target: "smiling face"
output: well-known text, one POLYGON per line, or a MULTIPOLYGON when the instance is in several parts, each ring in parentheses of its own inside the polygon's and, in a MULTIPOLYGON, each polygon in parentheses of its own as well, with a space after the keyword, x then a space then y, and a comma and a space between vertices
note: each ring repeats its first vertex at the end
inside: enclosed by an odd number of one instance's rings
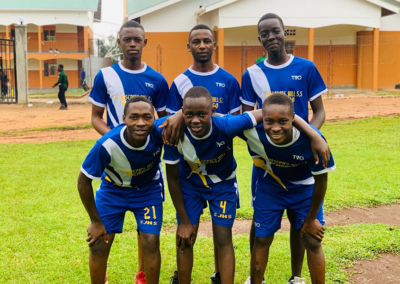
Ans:
POLYGON ((189 42, 187 45, 188 50, 191 52, 194 60, 199 63, 206 63, 212 60, 212 56, 213 52, 216 47, 216 43, 214 39, 213 33, 209 30, 205 29, 199 29, 197 30, 193 30, 189 38, 189 42))
POLYGON ((118 45, 121 47, 124 59, 131 61, 141 60, 142 51, 148 40, 145 38, 145 34, 143 29, 135 27, 126 27, 121 29, 118 40, 118 45))
POLYGON ((205 97, 200 97, 198 98, 187 98, 184 100, 182 109, 183 113, 183 117, 186 125, 190 130, 193 135, 199 138, 203 137, 209 133, 211 126, 211 117, 215 114, 215 110, 212 106, 212 102, 205 97))
POLYGON ((154 121, 153 108, 149 103, 140 101, 130 103, 127 109, 126 114, 123 115, 123 120, 127 127, 127 135, 128 141, 132 146, 137 147, 136 143, 137 144, 143 144, 147 141, 147 137, 153 129, 154 121), (133 145, 129 142, 134 142, 135 145, 133 145))
POLYGON ((266 51, 270 54, 279 53, 285 49, 284 43, 285 39, 284 27, 278 19, 274 18, 270 18, 265 20, 264 20, 258 24, 258 34, 259 34, 258 38, 260 42, 264 47, 266 51))
POLYGON ((294 114, 288 105, 274 104, 269 105, 265 105, 262 110, 263 116, 263 124, 264 130, 273 143, 277 144, 282 145, 286 144, 292 141, 292 125, 294 118, 294 114))

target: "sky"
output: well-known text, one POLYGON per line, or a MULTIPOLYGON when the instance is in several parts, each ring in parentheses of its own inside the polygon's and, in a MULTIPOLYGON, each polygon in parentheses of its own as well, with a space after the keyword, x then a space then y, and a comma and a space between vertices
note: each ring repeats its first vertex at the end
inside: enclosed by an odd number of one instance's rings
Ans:
POLYGON ((95 22, 94 25, 94 37, 98 39, 101 38, 105 38, 111 35, 116 36, 119 29, 122 24, 123 20, 123 0, 102 0, 102 19, 101 23, 95 22))

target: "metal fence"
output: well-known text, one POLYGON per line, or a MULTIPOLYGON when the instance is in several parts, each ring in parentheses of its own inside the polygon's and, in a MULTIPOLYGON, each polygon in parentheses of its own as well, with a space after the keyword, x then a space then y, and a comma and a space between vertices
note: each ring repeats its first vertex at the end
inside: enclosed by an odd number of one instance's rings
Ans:
POLYGON ((18 103, 17 79, 15 67, 16 66, 15 47, 15 41, 12 39, 0 39, 0 103, 18 103))

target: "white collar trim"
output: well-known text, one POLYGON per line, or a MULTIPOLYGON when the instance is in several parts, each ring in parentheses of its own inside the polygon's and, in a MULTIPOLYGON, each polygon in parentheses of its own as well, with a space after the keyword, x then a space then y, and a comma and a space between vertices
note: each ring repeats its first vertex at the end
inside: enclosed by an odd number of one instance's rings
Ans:
POLYGON ((213 126, 212 121, 211 119, 211 125, 209 133, 202 137, 197 137, 192 134, 189 128, 187 128, 190 134, 194 139, 199 140, 203 140, 209 137, 211 134, 213 130, 213 126))
POLYGON ((282 148, 291 146, 293 144, 299 139, 300 135, 300 131, 297 129, 293 127, 292 128, 292 141, 287 144, 281 145, 276 144, 273 142, 271 140, 267 134, 266 132, 265 134, 267 139, 269 143, 271 143, 273 146, 282 148))
POLYGON ((135 74, 137 74, 145 72, 147 68, 147 64, 145 62, 141 62, 145 65, 144 66, 142 69, 138 70, 131 70, 126 68, 122 65, 122 61, 123 60, 119 61, 119 64, 118 62, 120 68, 124 71, 128 73, 135 74))
POLYGON ((124 133, 127 128, 126 124, 121 130, 120 133, 120 137, 122 142, 126 147, 130 149, 139 151, 143 150, 148 146, 150 139, 150 134, 148 135, 146 143, 143 146, 136 148, 132 146, 125 140, 124 133))
POLYGON ((188 69, 190 72, 196 75, 203 76, 207 76, 215 74, 219 69, 220 67, 216 64, 214 64, 214 69, 212 71, 206 72, 200 72, 193 70, 193 66, 190 66, 188 69))
POLYGON ((264 62, 264 65, 269 68, 274 69, 281 69, 286 67, 291 64, 294 59, 295 55, 294 57, 291 53, 289 59, 286 63, 279 65, 275 66, 277 65, 272 65, 267 62, 267 58, 264 62))

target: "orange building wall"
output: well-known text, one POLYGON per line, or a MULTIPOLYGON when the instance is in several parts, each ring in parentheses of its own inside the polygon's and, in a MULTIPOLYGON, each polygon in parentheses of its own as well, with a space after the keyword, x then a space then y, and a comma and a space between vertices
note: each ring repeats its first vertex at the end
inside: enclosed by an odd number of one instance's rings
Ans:
MULTIPOLYGON (((65 71, 68 77, 69 87, 70 88, 78 88, 79 86, 79 76, 78 71, 71 70, 67 70, 65 71)), ((39 73, 39 71, 28 71, 29 84, 29 88, 40 88, 39 73)), ((50 88, 57 82, 58 78, 58 72, 56 76, 43 76, 43 88, 50 88)), ((55 92, 58 90, 54 88, 55 92)))

